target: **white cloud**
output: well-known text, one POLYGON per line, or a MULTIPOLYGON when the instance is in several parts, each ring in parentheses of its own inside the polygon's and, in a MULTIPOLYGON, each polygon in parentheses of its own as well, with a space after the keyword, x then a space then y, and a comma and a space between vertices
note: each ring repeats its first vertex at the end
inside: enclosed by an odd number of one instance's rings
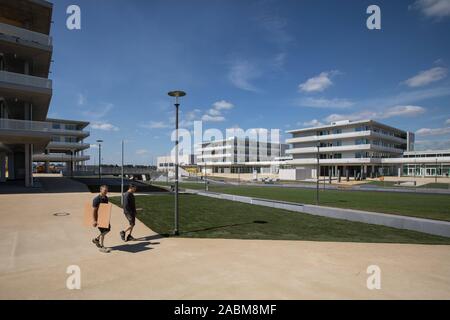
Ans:
POLYGON ((430 136, 441 135, 450 134, 450 127, 446 127, 442 128, 422 128, 416 131, 417 136, 418 135, 425 136, 430 136))
POLYGON ((354 105, 354 102, 347 99, 342 99, 336 98, 330 99, 322 98, 318 98, 306 97, 308 98, 303 98, 299 100, 298 104, 301 106, 316 108, 346 108, 350 107, 354 105))
POLYGON ((99 148, 97 144, 90 144, 90 148, 93 149, 98 149, 99 148))
POLYGON ((334 83, 330 79, 335 75, 339 73, 338 71, 330 71, 328 72, 322 72, 318 75, 314 77, 310 78, 305 82, 299 85, 299 90, 303 91, 304 92, 321 92, 329 87, 334 83))
POLYGON ((222 116, 212 116, 208 114, 206 114, 202 116, 201 120, 207 122, 220 122, 225 121, 225 118, 222 116))
POLYGON ((256 67, 256 66, 246 61, 239 60, 241 61, 236 61, 232 64, 229 72, 228 77, 232 84, 238 88, 247 91, 257 92, 260 90, 256 86, 251 83, 251 81, 259 77, 261 73, 256 67))
POLYGON ((201 120, 207 122, 221 122, 226 120, 222 113, 224 111, 234 108, 234 106, 232 103, 225 100, 221 100, 213 103, 211 108, 201 117, 201 120))
POLYGON ((442 18, 446 16, 450 16, 450 1, 446 0, 418 0, 409 8, 420 10, 425 16, 433 18, 442 18))
POLYGON ((438 81, 446 77, 447 75, 448 70, 446 68, 440 67, 435 67, 428 70, 421 71, 417 75, 406 80, 405 83, 410 87, 418 87, 427 85, 433 82, 434 82, 438 81))
POLYGON ((138 149, 137 151, 136 149, 136 154, 142 156, 142 155, 146 155, 150 152, 148 150, 144 149, 138 149))
POLYGON ((422 114, 426 111, 424 107, 409 105, 404 106, 396 106, 385 109, 381 111, 376 111, 366 110, 350 114, 331 114, 324 119, 328 122, 332 122, 344 120, 351 120, 376 119, 385 119, 398 116, 405 117, 413 117, 422 114))
POLYGON ((149 121, 148 123, 144 123, 139 125, 140 127, 150 129, 161 129, 170 127, 171 126, 167 123, 162 121, 149 121))
POLYGON ((99 106, 93 111, 83 111, 82 114, 87 117, 90 118, 96 119, 100 119, 106 116, 114 107, 115 106, 111 103, 103 103, 103 104, 99 106))
POLYGON ((111 131, 117 131, 120 129, 108 122, 102 121, 95 121, 91 123, 91 128, 96 130, 111 131))
POLYGON ((396 116, 402 116, 413 117, 422 114, 426 111, 423 107, 411 105, 408 105, 404 106, 396 106, 389 108, 383 112, 379 114, 379 118, 383 119, 388 118, 390 118, 396 116))
POLYGON ((210 109, 208 110, 208 114, 209 114, 213 116, 217 116, 221 115, 221 111, 216 109, 210 109))
POLYGON ((444 140, 416 140, 414 144, 415 150, 419 151, 422 150, 445 150, 450 149, 450 142, 449 138, 444 140))
POLYGON ((219 100, 221 101, 214 102, 212 106, 213 106, 214 109, 219 110, 228 110, 233 108, 234 106, 233 104, 225 100, 219 100))
POLYGON ((312 127, 321 126, 325 124, 316 119, 312 119, 314 120, 307 121, 302 123, 303 126, 312 127))
POLYGON ((446 124, 450 124, 450 118, 446 120, 445 123, 446 124))

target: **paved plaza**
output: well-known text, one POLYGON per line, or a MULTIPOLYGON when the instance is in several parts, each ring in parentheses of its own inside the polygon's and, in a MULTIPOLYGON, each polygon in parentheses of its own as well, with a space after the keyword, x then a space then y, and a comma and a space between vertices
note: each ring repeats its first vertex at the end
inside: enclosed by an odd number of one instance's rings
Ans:
POLYGON ((106 238, 106 244, 114 250, 108 254, 100 253, 91 241, 95 234, 94 229, 82 226, 83 207, 94 195, 86 192, 76 193, 52 193, 0 195, 0 299, 316 299, 450 299, 450 246, 428 245, 381 244, 286 241, 162 238, 138 221, 134 237, 141 237, 140 241, 124 243, 120 240, 119 232, 127 223, 118 207, 113 207, 111 234, 106 238), (370 290, 366 288, 367 266, 376 264, 381 268, 381 290, 370 290), (66 270, 69 265, 78 265, 81 269, 81 290, 66 289, 66 270))

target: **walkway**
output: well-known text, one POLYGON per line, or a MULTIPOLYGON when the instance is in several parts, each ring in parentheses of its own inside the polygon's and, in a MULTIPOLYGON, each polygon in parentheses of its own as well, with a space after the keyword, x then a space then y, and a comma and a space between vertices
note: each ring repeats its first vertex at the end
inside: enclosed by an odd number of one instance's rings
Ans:
POLYGON ((83 204, 94 196, 88 193, 66 193, 42 194, 0 195, 0 299, 223 299, 306 299, 317 298, 336 299, 404 299, 408 298, 441 299, 450 299, 450 246, 280 241, 203 239, 161 238, 141 223, 137 223, 136 236, 143 236, 142 241, 124 244, 119 238, 118 232, 125 222, 119 208, 114 207, 112 219, 113 230, 106 243, 115 249, 109 254, 102 254, 89 242, 95 233, 93 229, 82 227, 83 204), (373 264, 379 265, 382 273, 381 290, 368 290, 366 286, 366 268, 373 264), (66 268, 70 265, 79 265, 82 277, 81 290, 67 290, 66 285, 66 268))

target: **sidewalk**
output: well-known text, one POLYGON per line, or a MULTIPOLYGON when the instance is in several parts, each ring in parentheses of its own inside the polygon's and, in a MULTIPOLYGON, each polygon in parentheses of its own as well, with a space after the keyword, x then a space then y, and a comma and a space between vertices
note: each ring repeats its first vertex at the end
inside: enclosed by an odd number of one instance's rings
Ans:
POLYGON ((337 299, 450 299, 450 246, 283 241, 161 238, 138 221, 135 236, 147 237, 142 241, 124 244, 119 237, 119 231, 126 222, 118 206, 113 209, 111 234, 107 237, 106 244, 115 250, 109 254, 101 254, 90 241, 95 234, 94 230, 82 226, 83 205, 95 195, 89 193, 50 194, 0 195, 0 299, 280 299, 309 299, 314 298, 337 299), (382 290, 368 290, 366 286, 366 268, 374 263, 382 269, 382 290), (66 285, 66 268, 70 265, 80 265, 82 278, 82 290, 67 290, 66 285), (53 213, 70 213, 70 215, 54 216, 53 213))

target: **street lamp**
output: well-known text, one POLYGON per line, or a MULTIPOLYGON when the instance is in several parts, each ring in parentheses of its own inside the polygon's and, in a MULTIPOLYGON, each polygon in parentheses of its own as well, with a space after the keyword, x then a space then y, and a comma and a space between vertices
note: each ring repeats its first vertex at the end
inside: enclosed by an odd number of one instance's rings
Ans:
POLYGON ((122 140, 121 143, 121 204, 123 207, 123 202, 124 184, 124 140, 122 140))
POLYGON ((101 179, 101 142, 102 144, 103 140, 96 140, 97 144, 98 142, 99 148, 99 160, 98 164, 99 168, 99 172, 98 173, 99 179, 101 179))
POLYGON ((317 145, 317 162, 316 175, 317 179, 316 184, 316 205, 319 205, 319 185, 320 169, 320 165, 319 161, 320 155, 319 153, 320 149, 320 142, 318 142, 317 145))
POLYGON ((173 234, 175 235, 179 235, 179 212, 178 189, 178 146, 179 142, 178 131, 178 127, 179 101, 179 97, 183 97, 187 94, 183 91, 177 90, 168 92, 168 96, 175 97, 175 104, 174 104, 176 111, 176 122, 175 126, 176 131, 175 152, 175 226, 173 234))

